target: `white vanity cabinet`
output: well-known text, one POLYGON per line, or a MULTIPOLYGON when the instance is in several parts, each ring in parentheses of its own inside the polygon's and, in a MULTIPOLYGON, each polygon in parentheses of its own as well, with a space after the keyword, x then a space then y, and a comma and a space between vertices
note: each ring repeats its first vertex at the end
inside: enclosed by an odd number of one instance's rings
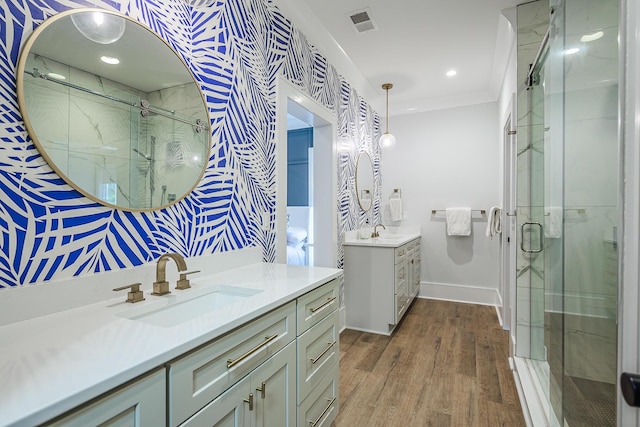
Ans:
POLYGON ((346 327, 369 332, 390 335, 400 321, 419 292, 421 261, 420 252, 421 248, 420 237, 416 237, 405 242, 401 242, 394 246, 388 243, 380 244, 372 242, 344 245, 344 264, 346 327))
POLYGON ((166 392, 165 371, 162 367, 152 372, 128 383, 121 387, 107 393, 61 417, 44 425, 48 427, 89 427, 93 426, 108 427, 116 427, 125 426, 134 427, 161 426, 165 425, 166 413, 166 392))
POLYGON ((297 363, 297 401, 298 405, 297 416, 297 425, 315 427, 330 426, 338 413, 339 343, 338 290, 339 279, 335 279, 330 282, 298 298, 297 363))
POLYGON ((0 370, 6 372, 6 389, 0 402, 0 427, 38 426, 119 427, 233 426, 260 427, 329 426, 338 411, 338 287, 343 271, 331 268, 289 266, 285 264, 255 262, 192 282, 193 288, 163 297, 150 297, 132 306, 121 296, 49 315, 0 326, 0 342, 11 342, 11 350, 0 352, 0 370), (162 314, 167 317, 186 316, 168 325, 157 324, 142 316, 130 314, 135 313, 162 314), (298 413, 299 407, 306 413, 305 417, 298 413), (207 304, 204 314, 198 309, 207 304), (235 298, 225 299, 226 292, 235 298))

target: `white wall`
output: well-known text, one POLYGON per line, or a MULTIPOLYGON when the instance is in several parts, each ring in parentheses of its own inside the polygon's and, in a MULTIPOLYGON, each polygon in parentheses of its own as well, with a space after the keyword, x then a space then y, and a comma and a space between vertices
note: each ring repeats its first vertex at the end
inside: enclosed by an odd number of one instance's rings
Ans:
POLYGON ((392 224, 402 226, 420 226, 422 235, 422 296, 487 304, 497 304, 499 272, 499 238, 490 239, 485 236, 487 216, 474 211, 472 237, 447 237, 443 211, 432 216, 431 210, 457 206, 468 206, 474 209, 489 209, 500 202, 502 190, 500 179, 502 164, 498 154, 500 141, 498 103, 494 102, 395 117, 390 120, 390 129, 397 139, 397 144, 392 150, 383 150, 381 156, 383 180, 382 193, 384 205, 394 188, 401 188, 406 219, 392 224))

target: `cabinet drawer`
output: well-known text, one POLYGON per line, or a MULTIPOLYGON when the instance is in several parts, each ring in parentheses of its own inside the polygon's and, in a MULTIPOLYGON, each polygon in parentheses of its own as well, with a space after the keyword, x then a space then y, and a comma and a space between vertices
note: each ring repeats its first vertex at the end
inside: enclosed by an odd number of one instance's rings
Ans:
POLYGON ((335 279, 310 292, 299 297, 297 301, 297 334, 300 335, 312 326, 316 324, 329 314, 338 308, 338 287, 339 279, 335 279))
POLYGON ((319 323, 310 329, 298 338, 298 402, 302 402, 306 398, 309 393, 327 373, 338 360, 339 354, 338 312, 334 311, 319 323))
POLYGON ((406 263, 402 263, 395 266, 396 277, 395 280, 396 288, 395 286, 396 291, 401 286, 402 282, 406 281, 408 273, 408 267, 406 263))
POLYGON ((150 374, 113 391, 66 415, 59 419, 44 425, 49 426, 81 427, 98 426, 104 427, 127 426, 137 427, 154 426, 161 426, 165 424, 166 382, 166 376, 164 368, 157 370, 150 374))
POLYGON ((405 244, 395 249, 395 263, 397 264, 403 261, 406 257, 409 251, 408 250, 408 244, 405 244))
POLYGON ((307 427, 329 427, 335 419, 338 413, 339 408, 338 404, 339 400, 338 368, 338 364, 335 364, 317 386, 303 402, 298 409, 298 420, 297 425, 307 427))
POLYGON ((263 362, 295 339, 295 300, 247 324, 183 357, 168 364, 169 394, 169 418, 171 426, 176 426, 215 398, 263 362))

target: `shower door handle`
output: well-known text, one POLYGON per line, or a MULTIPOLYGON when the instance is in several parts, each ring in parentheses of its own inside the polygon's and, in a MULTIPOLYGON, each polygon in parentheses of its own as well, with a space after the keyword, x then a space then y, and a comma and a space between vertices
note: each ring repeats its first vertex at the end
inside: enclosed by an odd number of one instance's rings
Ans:
POLYGON ((640 375, 627 373, 622 373, 620 380, 620 385, 623 396, 628 405, 635 407, 640 407, 640 375))
POLYGON ((535 222, 524 222, 521 226, 521 237, 520 246, 522 251, 526 253, 538 253, 542 252, 543 248, 543 227, 541 223, 535 222), (525 249, 524 244, 524 230, 526 225, 537 226, 539 229, 539 248, 535 250, 533 249, 525 249))

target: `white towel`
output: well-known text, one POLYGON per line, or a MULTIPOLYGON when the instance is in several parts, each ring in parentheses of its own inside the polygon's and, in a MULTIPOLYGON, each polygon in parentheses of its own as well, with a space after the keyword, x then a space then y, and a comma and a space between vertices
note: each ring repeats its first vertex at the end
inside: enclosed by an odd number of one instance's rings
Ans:
POLYGON ((467 207, 462 207, 460 208, 447 208, 446 211, 447 235, 451 236, 467 236, 471 235, 471 209, 467 207))
POLYGON ((559 238, 561 237, 563 221, 563 207, 546 207, 545 210, 544 225, 545 223, 544 232, 545 237, 550 238, 559 238))
POLYGON ((402 200, 399 196, 394 198, 390 198, 389 201, 390 217, 391 221, 398 221, 402 220, 403 214, 402 200))
POLYGON ((494 206, 490 210, 486 232, 486 236, 492 238, 497 234, 501 233, 501 208, 494 206))

